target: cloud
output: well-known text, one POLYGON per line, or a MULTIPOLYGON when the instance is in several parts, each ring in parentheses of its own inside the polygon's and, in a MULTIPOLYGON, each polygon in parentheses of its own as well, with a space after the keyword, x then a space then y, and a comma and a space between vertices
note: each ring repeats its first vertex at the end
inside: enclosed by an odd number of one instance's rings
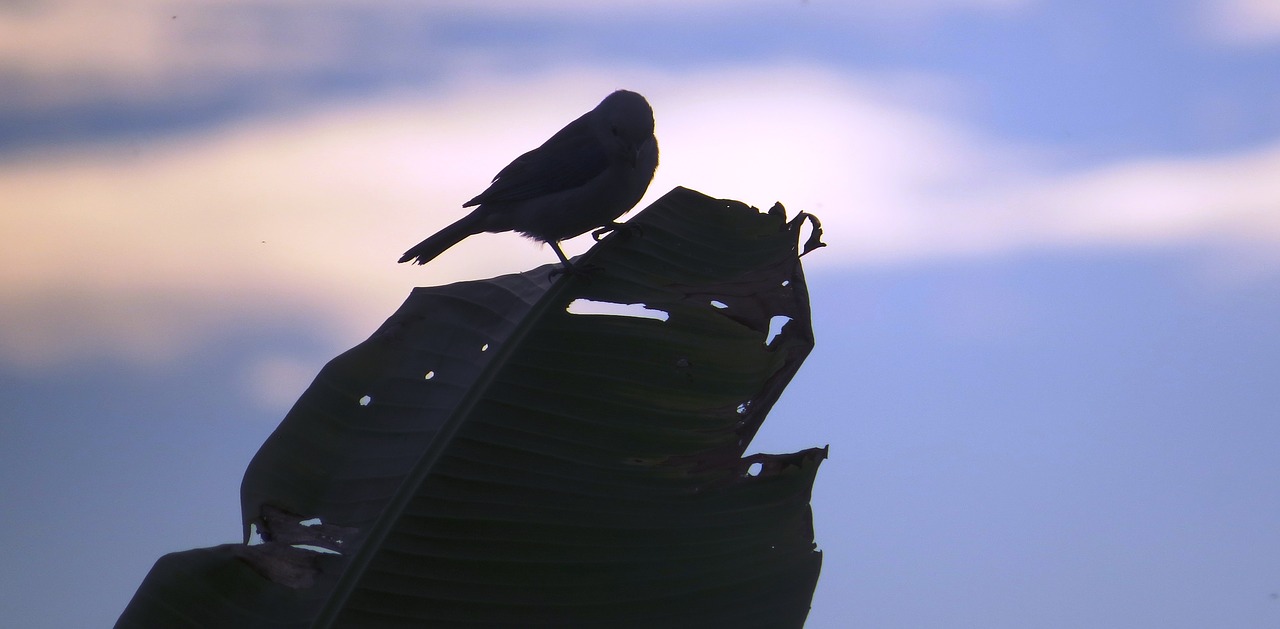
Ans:
POLYGON ((1259 149, 1228 156, 1169 159, 1142 159, 1102 167, 1061 179, 1028 183, 1006 197, 1006 205, 1027 208, 1038 213, 1046 241, 1075 245, 1108 244, 1144 244, 1161 245, 1200 240, 1271 243, 1280 243, 1280 181, 1274 174, 1280 171, 1280 143, 1259 149))
POLYGON ((852 263, 894 263, 947 256, 996 255, 1047 247, 1145 247, 1204 241, 1244 243, 1280 243, 1280 178, 1280 143, 1241 153, 1207 157, 1143 157, 1067 171, 1054 167, 1054 154, 988 137, 929 111, 928 104, 955 98, 949 86, 919 77, 836 77, 800 68, 785 68, 768 78, 728 72, 680 86, 661 115, 665 154, 659 180, 687 185, 718 195, 740 198, 763 208, 778 199, 791 208, 811 211, 822 217, 832 248, 818 257, 852 263), (677 173, 688 173, 689 181, 669 181, 677 173), (770 84, 767 93, 746 86, 770 84))
POLYGON ((965 10, 1001 14, 1032 4, 1033 0, 906 0, 895 3, 806 3, 801 0, 762 0, 689 3, 681 0, 628 0, 608 3, 568 0, 542 2, 441 0, 437 2, 357 0, 232 0, 224 2, 193 2, 186 0, 66 0, 51 2, 23 2, 0 5, 0 78, 7 87, 0 94, 0 110, 31 111, 89 103, 218 103, 237 98, 280 99, 333 84, 336 76, 373 85, 423 84, 442 76, 461 76, 478 64, 497 70, 537 58, 560 60, 587 52, 600 56, 601 50, 590 49, 592 38, 521 39, 518 26, 485 34, 482 46, 459 43, 458 25, 517 22, 540 32, 559 23, 581 31, 584 20, 603 28, 625 28, 636 22, 661 20, 712 25, 747 15, 765 23, 805 15, 873 30, 917 24, 965 10))
POLYGON ((1225 44, 1239 46, 1248 46, 1271 45, 1280 42, 1280 4, 1272 0, 1205 0, 1201 7, 1201 12, 1204 17, 1200 22, 1206 30, 1205 34, 1215 41, 1225 44))
MULTIPOLYGON (((0 215, 0 231, 11 236, 0 256, 0 356, 12 364, 47 366, 103 355, 159 364, 214 338, 224 326, 263 323, 313 326, 343 348, 365 337, 400 303, 411 286, 518 271, 555 260, 550 250, 510 234, 475 236, 424 268, 394 264, 402 250, 462 214, 459 204, 483 188, 497 170, 620 85, 636 88, 653 101, 664 158, 645 204, 678 184, 766 208, 775 201, 819 215, 831 246, 806 259, 817 266, 896 264, 961 256, 997 256, 1030 249, 1096 247, 1132 248, 1207 242, 1272 250, 1280 243, 1280 145, 1219 157, 1136 159, 1073 171, 1056 170, 1051 155, 990 138, 934 112, 957 88, 922 76, 849 77, 802 65, 665 74, 644 70, 573 70, 515 80, 476 76, 429 95, 403 94, 300 116, 251 120, 221 132, 60 152, 0 165, 0 195, 10 209, 0 215)), ((566 246, 579 253, 590 244, 581 239, 566 246)))
POLYGON ((510 235, 477 237, 470 255, 450 253, 426 268, 395 264, 400 252, 461 214, 461 203, 472 196, 511 158, 544 140, 547 134, 590 107, 614 86, 610 81, 566 75, 522 86, 509 83, 461 84, 453 97, 397 100, 282 119, 260 119, 226 131, 159 140, 112 144, 81 151, 67 149, 0 164, 0 195, 11 210, 0 214, 0 230, 15 236, 0 255, 0 355, 19 364, 48 365, 106 353, 141 362, 162 362, 205 341, 222 326, 234 323, 306 321, 353 343, 369 333, 415 284, 517 271, 556 259, 549 251, 510 235), (555 96, 521 102, 519 119, 510 119, 515 94, 555 96), (495 242, 511 243, 499 257, 491 254, 495 242))
POLYGON ((342 72, 394 71, 417 65, 433 57, 435 34, 413 3, 403 3, 394 11, 365 2, 318 0, 313 3, 278 3, 266 1, 190 2, 175 0, 127 0, 105 3, 88 0, 68 0, 60 2, 35 2, 0 8, 0 58, 7 82, 22 89, 6 89, 0 104, 11 109, 34 109, 88 102, 141 103, 155 101, 197 102, 230 98, 256 81, 271 82, 280 90, 296 89, 317 74, 342 72))

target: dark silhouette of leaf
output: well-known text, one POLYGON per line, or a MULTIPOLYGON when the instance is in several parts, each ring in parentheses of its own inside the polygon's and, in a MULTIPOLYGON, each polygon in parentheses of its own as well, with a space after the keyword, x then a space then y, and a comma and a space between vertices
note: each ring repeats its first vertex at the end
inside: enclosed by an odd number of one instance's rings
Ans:
POLYGON ((551 280, 553 265, 489 280, 417 289, 376 333, 326 366, 254 458, 241 485, 246 541, 256 529, 265 543, 185 551, 160 558, 116 627, 800 627, 807 614, 822 559, 813 541, 809 496, 825 447, 789 454, 743 456, 747 445, 813 345, 799 242, 805 220, 814 222, 804 252, 820 247, 820 225, 803 213, 788 222, 780 205, 766 213, 677 187, 577 260, 580 271, 551 280))

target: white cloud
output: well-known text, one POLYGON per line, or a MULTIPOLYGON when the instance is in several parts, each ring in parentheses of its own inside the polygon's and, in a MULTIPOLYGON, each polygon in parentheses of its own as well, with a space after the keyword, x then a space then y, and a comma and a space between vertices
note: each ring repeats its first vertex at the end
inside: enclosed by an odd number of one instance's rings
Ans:
POLYGON ((23 89, 5 92, 0 103, 29 108, 83 101, 112 100, 126 102, 207 97, 239 88, 246 79, 293 77, 317 72, 358 71, 373 65, 388 70, 419 63, 432 52, 433 42, 425 36, 422 19, 404 19, 428 12, 409 3, 383 5, 347 0, 318 0, 306 3, 280 3, 269 0, 241 0, 228 2, 169 0, 67 0, 0 7, 0 62, 23 89), (361 19, 353 19, 349 10, 364 8, 361 19))
POLYGON ((65 0, 0 5, 0 65, 19 89, 8 89, 0 98, 0 105, 29 109, 89 101, 141 102, 224 98, 229 90, 242 90, 249 81, 267 82, 281 90, 304 89, 309 75, 336 75, 428 80, 437 75, 463 76, 474 63, 492 64, 495 70, 538 55, 564 61, 566 42, 493 37, 477 48, 438 41, 449 36, 439 24, 456 22, 482 24, 490 17, 540 24, 587 19, 603 25, 624 24, 655 16, 675 22, 715 24, 727 17, 765 22, 806 14, 820 20, 864 27, 863 31, 875 33, 937 20, 960 10, 1004 14, 1031 4, 1036 0, 905 0, 893 3, 856 3, 791 0, 726 0, 692 3, 682 0, 625 0, 621 2, 554 0, 545 2, 437 0, 431 2, 360 0, 204 0, 65 0))
MULTIPOLYGON (((555 260, 550 251, 510 234, 474 236, 424 268, 394 264, 400 252, 462 213, 460 203, 484 187, 493 173, 618 86, 645 92, 655 106, 663 159, 646 203, 678 184, 766 208, 775 201, 822 218, 830 246, 805 260, 816 265, 885 264, 1061 247, 1141 247, 1202 242, 1280 245, 1280 145, 1220 158, 1132 160, 1069 173, 1055 172, 1041 154, 995 141, 935 114, 921 104, 947 98, 948 86, 913 77, 855 79, 810 68, 790 66, 670 75, 641 71, 575 71, 514 81, 476 77, 428 98, 409 94, 296 118, 249 121, 229 131, 160 142, 129 144, 0 164, 0 232, 11 235, 0 257, 0 357, 25 365, 52 364, 98 354, 161 362, 213 336, 226 324, 271 321, 325 326, 339 348, 360 341, 394 309, 412 286, 518 271, 555 260)), ((571 253, 586 250, 582 240, 567 245, 571 253)))
POLYGON ((1106 166, 1055 181, 1033 182, 1005 198, 1006 204, 1028 208, 1040 214, 1047 240, 1071 244, 1166 244, 1199 240, 1280 243, 1280 177, 1280 143, 1269 147, 1230 156, 1171 159, 1147 159, 1106 166))
POLYGON ((1214 40, 1224 44, 1243 46, 1268 45, 1280 42, 1280 3, 1275 0, 1205 0, 1201 8, 1203 19, 1199 22, 1206 30, 1206 34, 1214 40))
POLYGON ((0 163, 0 197, 6 200, 0 231, 15 235, 0 254, 0 352, 8 361, 33 365, 50 364, 105 352, 144 362, 163 361, 207 338, 219 326, 236 321, 295 321, 301 312, 311 324, 326 324, 349 344, 361 339, 395 308, 412 285, 517 271, 556 260, 551 251, 513 236, 480 236, 460 249, 426 267, 394 264, 402 251, 462 213, 461 203, 479 191, 510 158, 540 143, 548 133, 591 106, 615 86, 609 81, 567 75, 523 86, 506 83, 463 85, 455 98, 395 101, 283 120, 261 120, 227 131, 153 143, 137 142, 0 163), (519 101, 520 118, 495 126, 515 108, 518 95, 555 95, 519 101), (490 253, 496 241, 505 244, 499 257, 490 253))
POLYGON ((863 82, 787 67, 769 78, 727 72, 679 87, 662 113, 661 130, 667 137, 658 188, 682 183, 719 196, 736 197, 763 208, 778 199, 790 208, 814 212, 822 218, 832 247, 814 258, 865 263, 890 263, 941 256, 990 255, 1042 247, 1155 246, 1202 240, 1280 243, 1280 144, 1232 155, 1194 158, 1144 158, 1063 173, 1051 167, 1050 156, 983 136, 939 116, 924 113, 921 104, 947 98, 945 88, 916 80, 886 90, 883 76, 863 82), (768 92, 750 88, 770 84, 768 92))

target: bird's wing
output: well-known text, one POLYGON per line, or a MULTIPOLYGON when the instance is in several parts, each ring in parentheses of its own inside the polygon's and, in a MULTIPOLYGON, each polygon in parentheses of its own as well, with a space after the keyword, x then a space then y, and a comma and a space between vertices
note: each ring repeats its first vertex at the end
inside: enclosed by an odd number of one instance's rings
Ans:
POLYGON ((483 203, 520 201, 568 190, 582 185, 609 168, 609 158, 605 149, 595 137, 590 127, 588 116, 584 115, 563 128, 539 147, 523 154, 500 171, 486 190, 463 206, 469 207, 483 203))

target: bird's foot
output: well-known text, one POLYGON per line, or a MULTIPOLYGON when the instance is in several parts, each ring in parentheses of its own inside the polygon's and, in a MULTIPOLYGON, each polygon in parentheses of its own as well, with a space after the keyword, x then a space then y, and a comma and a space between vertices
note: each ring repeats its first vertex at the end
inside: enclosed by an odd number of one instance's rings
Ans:
POLYGON ((600 241, 609 234, 616 231, 622 232, 626 236, 634 235, 637 236, 643 236, 643 227, 629 222, 625 223, 611 222, 593 231, 591 235, 596 242, 600 241))
POLYGON ((548 276, 553 282, 560 275, 565 275, 579 278, 590 284, 592 276, 601 271, 602 267, 590 264, 571 264, 566 262, 560 267, 551 270, 548 276))

